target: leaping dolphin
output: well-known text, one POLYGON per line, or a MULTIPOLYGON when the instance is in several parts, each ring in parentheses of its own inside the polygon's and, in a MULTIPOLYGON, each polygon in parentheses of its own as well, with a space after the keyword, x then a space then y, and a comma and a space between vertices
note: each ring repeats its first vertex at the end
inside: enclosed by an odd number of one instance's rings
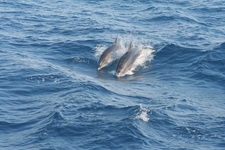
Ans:
POLYGON ((113 51, 115 51, 118 47, 118 37, 116 37, 114 43, 108 48, 104 51, 100 58, 99 63, 98 70, 100 70, 104 67, 111 63, 113 60, 113 51))

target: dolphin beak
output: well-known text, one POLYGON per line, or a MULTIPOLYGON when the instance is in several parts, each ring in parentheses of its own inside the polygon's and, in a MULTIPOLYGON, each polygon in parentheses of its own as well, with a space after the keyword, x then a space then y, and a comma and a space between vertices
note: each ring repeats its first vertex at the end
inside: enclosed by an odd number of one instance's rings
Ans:
POLYGON ((100 67, 96 68, 98 69, 98 71, 102 68, 100 67))
POLYGON ((119 78, 121 77, 119 73, 116 73, 116 77, 119 78))

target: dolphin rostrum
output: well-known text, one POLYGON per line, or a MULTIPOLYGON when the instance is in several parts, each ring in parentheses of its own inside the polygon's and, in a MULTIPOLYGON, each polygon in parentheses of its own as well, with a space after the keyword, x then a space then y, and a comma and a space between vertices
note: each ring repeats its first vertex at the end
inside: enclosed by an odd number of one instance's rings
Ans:
POLYGON ((98 70, 102 70, 101 69, 109 64, 113 61, 113 51, 115 51, 118 47, 118 37, 116 37, 114 42, 110 47, 105 50, 101 56, 99 61, 98 70))

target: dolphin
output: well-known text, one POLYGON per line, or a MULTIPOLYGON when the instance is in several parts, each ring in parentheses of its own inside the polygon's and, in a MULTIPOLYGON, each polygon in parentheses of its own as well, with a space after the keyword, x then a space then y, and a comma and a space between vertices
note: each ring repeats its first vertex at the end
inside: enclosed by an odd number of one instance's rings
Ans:
POLYGON ((136 54, 133 58, 132 56, 133 54, 132 47, 132 43, 130 42, 127 52, 123 55, 119 61, 118 65, 117 66, 116 73, 116 77, 121 77, 125 75, 128 71, 130 71, 134 62, 140 54, 137 56, 136 54))
POLYGON ((115 51, 118 47, 118 37, 116 37, 114 42, 110 47, 105 50, 101 56, 99 61, 98 70, 102 70, 101 69, 109 64, 113 61, 113 51, 115 51))

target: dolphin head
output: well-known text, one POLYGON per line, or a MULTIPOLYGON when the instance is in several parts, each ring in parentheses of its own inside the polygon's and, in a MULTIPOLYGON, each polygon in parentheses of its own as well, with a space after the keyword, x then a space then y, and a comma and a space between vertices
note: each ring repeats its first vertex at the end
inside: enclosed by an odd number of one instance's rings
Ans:
POLYGON ((120 72, 120 70, 117 70, 115 75, 117 76, 115 77, 119 77, 117 78, 121 77, 120 72))
POLYGON ((106 66, 112 61, 112 57, 110 53, 109 55, 106 56, 99 61, 98 71, 99 70, 100 70, 106 66))
POLYGON ((121 72, 116 72, 116 77, 119 78, 123 76, 121 72))
POLYGON ((101 70, 102 67, 100 66, 96 69, 101 70))
POLYGON ((106 60, 105 62, 104 60, 100 62, 98 68, 98 70, 100 70, 107 65, 106 60))
POLYGON ((116 71, 116 77, 118 78, 123 77, 128 74, 129 74, 130 68, 129 64, 128 66, 127 66, 124 68, 122 68, 116 71))

